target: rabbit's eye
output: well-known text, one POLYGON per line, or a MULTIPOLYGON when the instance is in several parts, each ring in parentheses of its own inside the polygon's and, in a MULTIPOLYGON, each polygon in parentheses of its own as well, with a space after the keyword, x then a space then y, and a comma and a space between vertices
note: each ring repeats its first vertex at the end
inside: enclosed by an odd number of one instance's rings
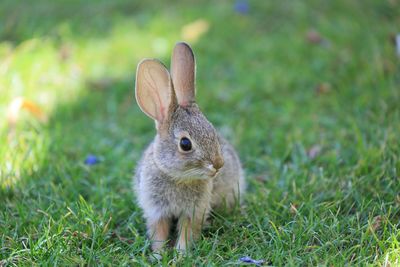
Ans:
POLYGON ((190 140, 188 138, 184 137, 180 139, 180 144, 179 144, 181 149, 186 152, 191 150, 192 148, 192 144, 190 140))

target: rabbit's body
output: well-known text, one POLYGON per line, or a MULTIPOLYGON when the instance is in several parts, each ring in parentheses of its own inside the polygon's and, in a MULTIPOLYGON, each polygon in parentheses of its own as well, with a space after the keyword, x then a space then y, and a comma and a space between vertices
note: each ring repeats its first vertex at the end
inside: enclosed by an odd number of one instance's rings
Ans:
MULTIPOLYGON (((136 178, 136 193, 138 197, 139 203, 143 210, 146 219, 152 221, 157 220, 160 218, 176 219, 182 216, 186 216, 190 217, 195 213, 207 214, 210 209, 211 199, 213 184, 212 180, 201 179, 197 181, 195 177, 185 182, 181 182, 166 174, 157 167, 156 162, 148 168, 138 168, 136 178)), ((153 154, 154 143, 152 143, 146 151, 142 160, 148 162, 154 162, 154 152, 153 154)))
POLYGON ((151 143, 144 153, 136 171, 135 182, 135 190, 138 197, 139 204, 143 209, 145 217, 150 220, 154 220, 163 217, 175 219, 182 215, 191 216, 195 213, 200 213, 206 217, 211 208, 226 207, 231 208, 240 197, 239 192, 243 193, 245 189, 245 184, 242 170, 240 167, 240 162, 234 150, 225 140, 221 139, 223 142, 222 148, 225 164, 214 178, 207 179, 195 177, 190 177, 185 181, 180 181, 175 178, 168 175, 158 168, 153 151, 156 142, 151 143), (146 168, 142 163, 141 162, 147 162, 146 168))
POLYGON ((168 238, 171 223, 174 219, 178 219, 178 239, 176 243, 177 248, 184 249, 190 244, 191 240, 198 237, 203 223, 212 208, 220 206, 231 208, 245 190, 245 183, 243 173, 239 159, 234 149, 223 138, 219 137, 216 131, 200 110, 195 102, 194 77, 194 56, 189 46, 183 43, 178 43, 175 48, 172 59, 172 71, 170 75, 163 65, 155 60, 144 60, 138 66, 136 85, 136 97, 139 105, 144 112, 156 121, 157 135, 153 141, 145 151, 143 156, 136 169, 135 184, 135 189, 139 205, 142 209, 147 223, 148 233, 152 240, 152 250, 158 250, 168 238))
POLYGON ((221 138, 222 147, 223 155, 225 162, 224 166, 221 168, 220 172, 217 176, 213 181, 213 186, 211 202, 211 207, 214 208, 224 207, 231 208, 237 202, 242 200, 243 195, 246 186, 243 172, 239 158, 233 147, 225 140, 221 138))

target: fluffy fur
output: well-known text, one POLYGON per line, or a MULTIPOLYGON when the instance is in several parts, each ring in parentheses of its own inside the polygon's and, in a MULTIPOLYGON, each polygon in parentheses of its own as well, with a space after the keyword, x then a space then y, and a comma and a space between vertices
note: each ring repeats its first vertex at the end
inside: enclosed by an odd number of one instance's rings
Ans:
POLYGON ((178 237, 176 243, 176 248, 184 250, 199 236, 202 224, 209 214, 210 210, 221 206, 231 208, 245 191, 245 182, 239 158, 231 145, 217 134, 215 129, 202 113, 194 100, 194 57, 189 45, 182 43, 178 43, 174 51, 172 62, 177 70, 184 69, 186 74, 172 73, 172 77, 157 77, 164 74, 164 66, 153 60, 139 64, 136 82, 136 95, 138 103, 144 112, 156 121, 157 134, 155 138, 145 151, 141 160, 138 164, 134 181, 134 187, 139 204, 143 211, 147 224, 148 234, 152 241, 152 248, 156 251, 162 248, 163 244, 167 241, 172 220, 178 219, 178 237), (182 137, 190 138, 193 148, 191 152, 180 151, 179 142, 182 137), (189 79, 185 81, 188 70, 193 72, 189 79), (185 88, 176 88, 175 84, 185 84, 185 88))

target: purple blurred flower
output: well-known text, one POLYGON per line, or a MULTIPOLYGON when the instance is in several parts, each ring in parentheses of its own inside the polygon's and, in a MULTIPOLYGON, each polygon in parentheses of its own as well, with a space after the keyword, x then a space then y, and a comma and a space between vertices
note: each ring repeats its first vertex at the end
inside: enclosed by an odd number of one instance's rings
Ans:
POLYGON ((235 3, 234 8, 236 12, 241 14, 244 15, 248 13, 249 11, 249 5, 247 1, 245 0, 237 0, 235 3))
POLYGON ((265 261, 263 260, 255 260, 247 256, 243 257, 239 259, 241 262, 247 263, 254 264, 258 266, 262 265, 265 261))
POLYGON ((90 154, 86 157, 86 158, 84 162, 87 165, 94 165, 99 163, 100 162, 97 156, 90 154))

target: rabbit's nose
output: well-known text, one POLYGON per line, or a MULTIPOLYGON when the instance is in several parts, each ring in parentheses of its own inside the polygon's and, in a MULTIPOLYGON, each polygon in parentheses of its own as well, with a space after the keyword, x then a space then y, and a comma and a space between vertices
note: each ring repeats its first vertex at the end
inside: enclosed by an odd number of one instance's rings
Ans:
POLYGON ((222 157, 217 157, 213 162, 213 167, 217 170, 219 170, 224 165, 224 161, 222 157))

